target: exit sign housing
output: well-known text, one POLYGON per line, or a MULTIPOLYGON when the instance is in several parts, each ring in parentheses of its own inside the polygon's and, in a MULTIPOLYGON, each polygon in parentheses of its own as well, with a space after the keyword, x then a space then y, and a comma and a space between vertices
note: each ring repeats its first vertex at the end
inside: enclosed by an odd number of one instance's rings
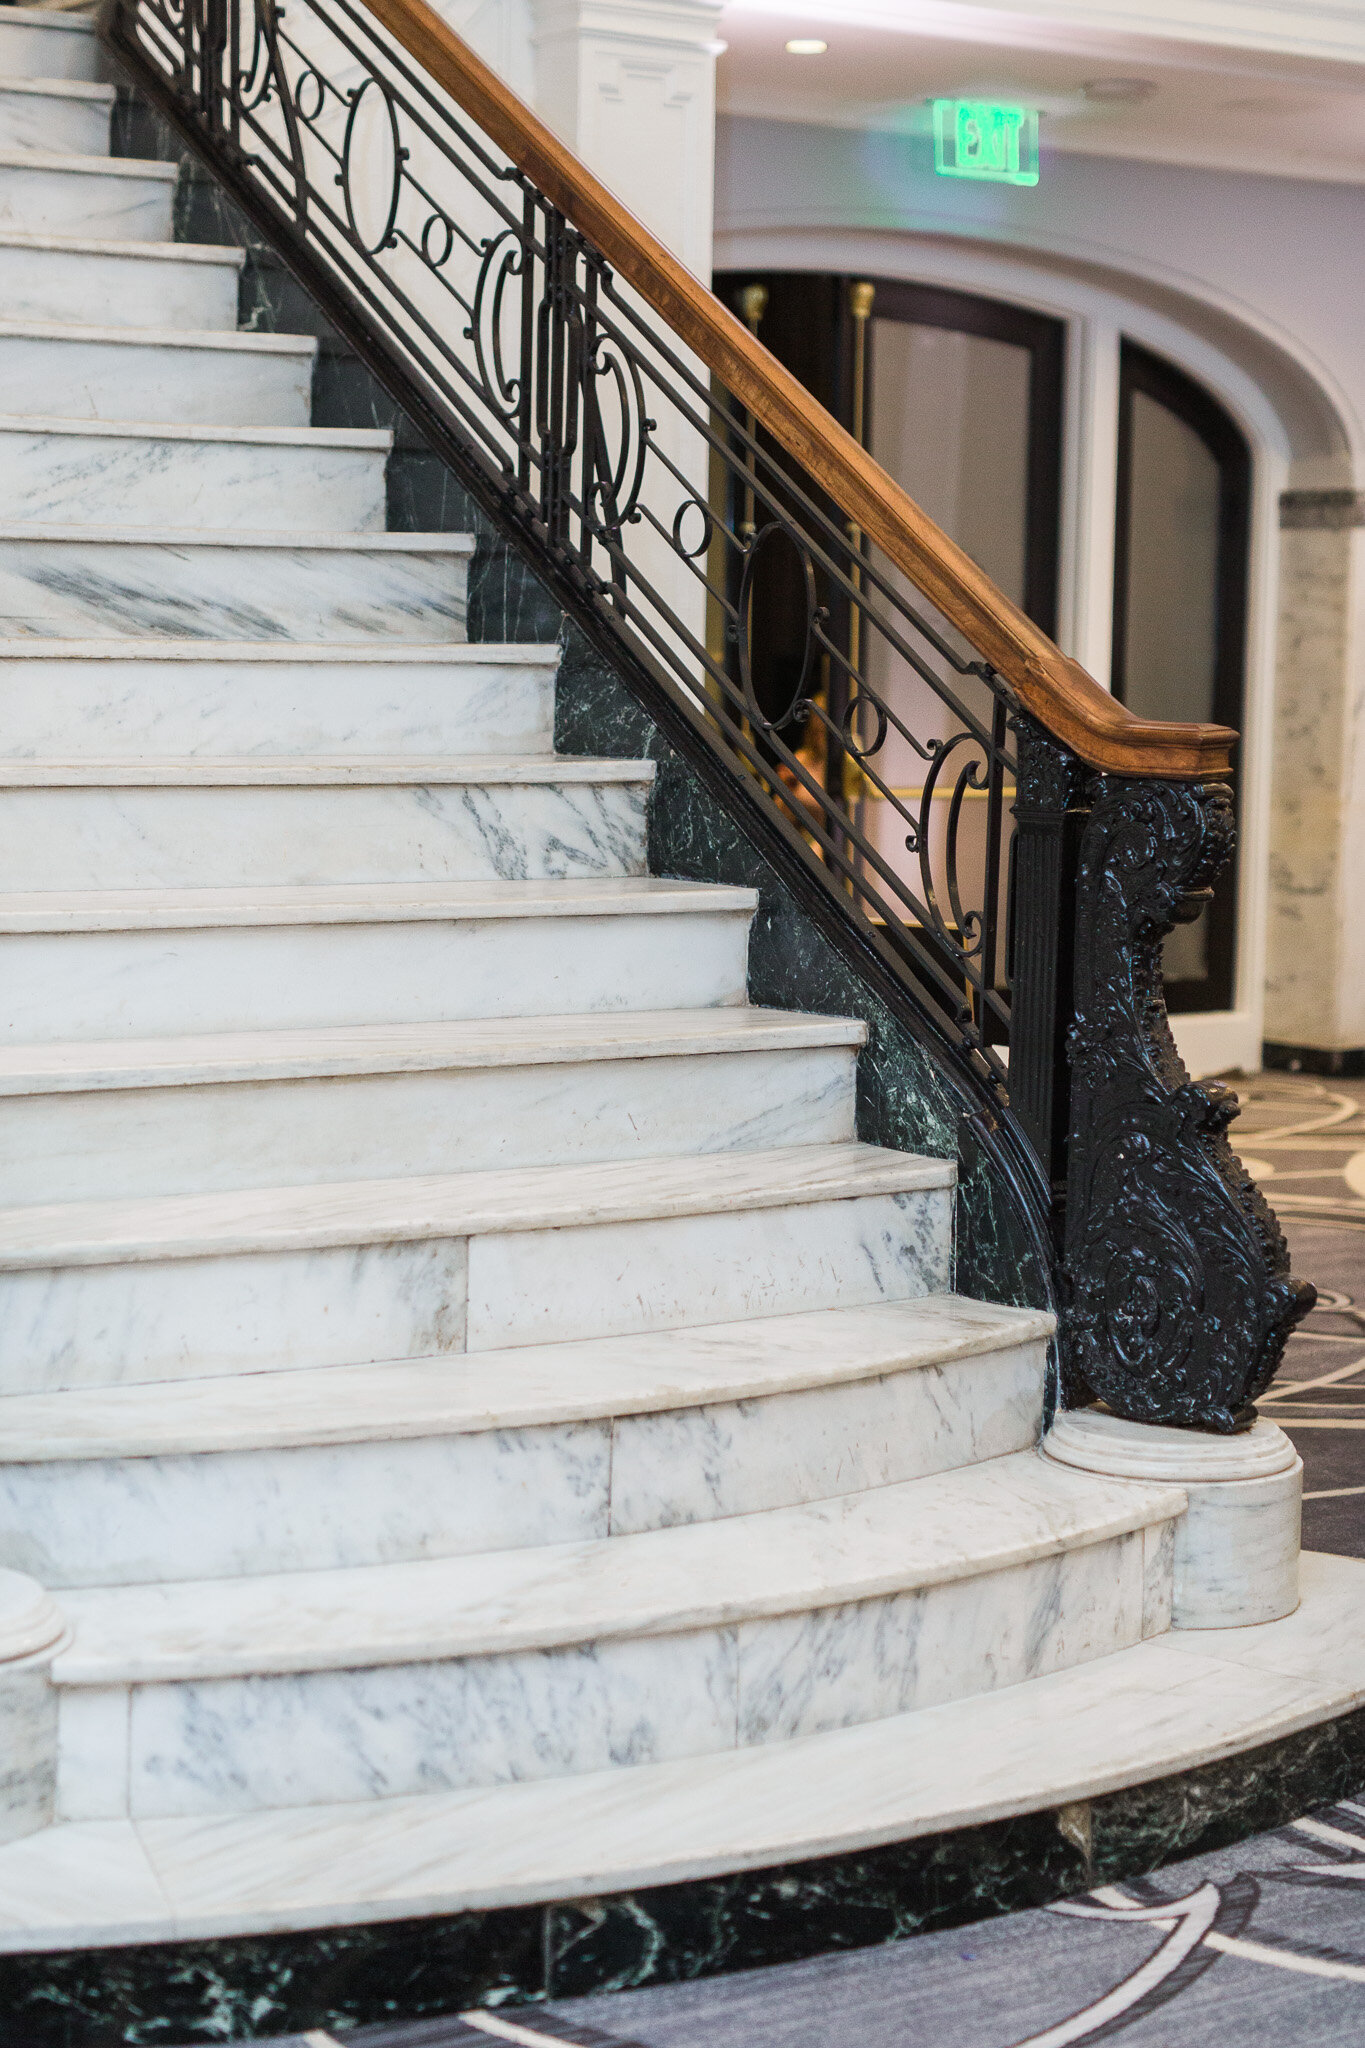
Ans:
POLYGON ((997 103, 938 100, 934 102, 935 169, 939 175, 1025 186, 1037 185, 1039 176, 1038 115, 1035 109, 997 103))

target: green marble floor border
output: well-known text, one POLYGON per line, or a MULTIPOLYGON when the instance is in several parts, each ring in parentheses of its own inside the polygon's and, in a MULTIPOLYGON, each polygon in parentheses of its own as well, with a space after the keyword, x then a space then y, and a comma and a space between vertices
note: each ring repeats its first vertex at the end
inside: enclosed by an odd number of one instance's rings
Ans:
POLYGON ((856 1853, 611 1896, 324 1931, 0 1958, 0 2036, 25 2048, 113 2048, 113 2044, 221 2043, 453 2013, 473 2005, 508 2006, 706 1976, 879 1944, 1058 1900, 1098 1885, 1151 1873, 1176 1859, 1226 1847, 1365 1787, 1365 1709, 1240 1755, 1075 1805, 856 1853))

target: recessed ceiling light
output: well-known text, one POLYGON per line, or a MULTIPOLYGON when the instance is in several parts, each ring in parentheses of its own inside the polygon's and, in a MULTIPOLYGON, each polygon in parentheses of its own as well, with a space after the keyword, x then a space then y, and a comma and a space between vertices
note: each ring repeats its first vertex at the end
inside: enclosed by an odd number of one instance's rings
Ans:
POLYGON ((828 49, 827 41, 816 38, 797 38, 786 41, 785 48, 787 53, 802 56, 814 56, 826 53, 828 49))
POLYGON ((1157 92, 1158 88, 1152 81, 1140 78, 1114 77, 1096 79, 1083 84, 1082 91, 1086 99, 1096 103, 1133 104, 1147 100, 1157 92))

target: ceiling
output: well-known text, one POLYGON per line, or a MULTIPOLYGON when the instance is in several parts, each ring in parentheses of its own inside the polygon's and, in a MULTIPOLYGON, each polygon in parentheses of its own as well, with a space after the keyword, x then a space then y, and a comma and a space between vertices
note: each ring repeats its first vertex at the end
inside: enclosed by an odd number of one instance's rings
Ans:
POLYGON ((1331 62, 1273 51, 1218 47, 1096 28, 1009 14, 991 8, 911 6, 891 0, 863 8, 817 0, 728 0, 717 31, 724 48, 717 72, 722 111, 826 125, 918 132, 927 129, 929 101, 939 98, 1010 100, 1040 109, 1042 148, 1365 184, 1365 63, 1331 62), (797 37, 824 39, 829 49, 820 56, 788 55, 784 44, 797 37))

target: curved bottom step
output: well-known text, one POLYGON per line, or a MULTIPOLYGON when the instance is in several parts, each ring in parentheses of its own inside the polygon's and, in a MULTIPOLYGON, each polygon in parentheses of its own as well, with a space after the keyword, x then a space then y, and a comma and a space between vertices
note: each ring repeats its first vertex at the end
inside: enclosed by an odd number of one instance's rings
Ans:
POLYGON ((1305 1554, 1303 1604, 1292 1618, 1247 1629, 1171 1634, 1087 1665, 974 1700, 767 1748, 552 1782, 245 1817, 93 1823, 55 1827, 0 1850, 0 2001, 15 2012, 46 1983, 45 2010, 64 2024, 84 1982, 152 2003, 175 1978, 182 2035, 195 2035, 186 1997, 265 1996, 273 2030, 390 2015, 402 1956, 425 1959, 410 1986, 409 2015, 735 1967, 874 1940, 1057 1896, 1241 1834, 1357 1788, 1365 1754, 1365 1561, 1305 1554), (297 1938, 323 1927, 334 1931, 326 1944, 297 1938))

